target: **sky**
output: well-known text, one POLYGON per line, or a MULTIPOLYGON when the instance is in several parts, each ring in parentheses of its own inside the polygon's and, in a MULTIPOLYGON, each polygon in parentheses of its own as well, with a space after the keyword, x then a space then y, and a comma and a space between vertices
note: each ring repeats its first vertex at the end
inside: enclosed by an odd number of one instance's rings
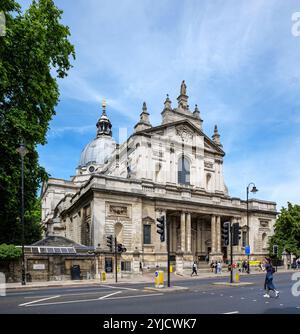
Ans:
MULTIPOLYGON (((79 161, 81 151, 96 135, 96 123, 101 114, 101 102, 104 96, 107 101, 107 113, 113 125, 113 137, 119 142, 123 142, 125 129, 130 136, 142 110, 142 103, 146 100, 152 125, 160 125, 165 96, 169 94, 175 108, 182 80, 186 82, 190 106, 199 105, 204 131, 210 138, 217 123, 225 153, 224 164, 225 182, 232 197, 246 198, 246 188, 249 183, 254 182, 259 190, 255 198, 278 202, 278 211, 289 202, 300 204, 300 28, 297 20, 300 7, 299 0, 225 0, 55 0, 56 5, 63 10, 63 23, 69 26, 71 33, 70 41, 75 45, 76 57, 68 77, 59 81, 60 101, 56 109, 57 114, 51 122, 46 145, 38 147, 40 162, 52 177, 68 179, 74 174, 79 161)), ((21 0, 24 9, 28 6, 29 0, 21 0)))

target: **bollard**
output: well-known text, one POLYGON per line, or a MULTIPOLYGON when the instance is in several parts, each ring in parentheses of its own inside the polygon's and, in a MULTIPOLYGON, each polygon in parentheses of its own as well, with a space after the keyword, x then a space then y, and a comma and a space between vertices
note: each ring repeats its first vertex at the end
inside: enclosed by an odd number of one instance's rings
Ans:
POLYGON ((101 281, 104 282, 106 281, 106 272, 102 272, 101 277, 101 281))

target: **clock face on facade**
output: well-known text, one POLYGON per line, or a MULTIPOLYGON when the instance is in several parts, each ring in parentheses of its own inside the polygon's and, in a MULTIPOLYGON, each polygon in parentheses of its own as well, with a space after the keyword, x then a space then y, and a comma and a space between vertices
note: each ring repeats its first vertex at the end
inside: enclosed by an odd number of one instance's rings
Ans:
POLYGON ((95 167, 94 166, 90 166, 89 168, 89 172, 93 173, 95 171, 95 167))

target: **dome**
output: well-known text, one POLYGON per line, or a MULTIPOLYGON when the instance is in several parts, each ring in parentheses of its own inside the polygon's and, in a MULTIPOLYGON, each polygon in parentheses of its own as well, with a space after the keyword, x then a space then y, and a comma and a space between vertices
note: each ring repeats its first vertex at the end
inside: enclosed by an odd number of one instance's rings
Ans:
POLYGON ((99 165, 104 164, 109 157, 111 157, 112 154, 115 149, 116 145, 116 143, 112 137, 108 136, 102 136, 97 138, 88 144, 86 146, 82 152, 81 155, 79 163, 79 167, 84 167, 88 165, 93 163, 99 165))
POLYGON ((112 130, 111 132, 112 125, 109 119, 106 114, 106 105, 104 100, 103 102, 103 111, 101 116, 96 125, 97 129, 97 138, 88 144, 86 146, 82 152, 79 163, 79 167, 84 167, 91 164, 100 165, 104 164, 111 156, 116 147, 116 143, 112 136, 112 130))

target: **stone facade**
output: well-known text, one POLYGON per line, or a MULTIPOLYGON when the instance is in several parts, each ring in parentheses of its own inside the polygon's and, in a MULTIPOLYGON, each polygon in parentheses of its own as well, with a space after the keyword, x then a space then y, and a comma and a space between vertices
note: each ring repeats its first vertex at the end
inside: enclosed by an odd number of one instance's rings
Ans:
MULTIPOLYGON (((78 243, 94 247, 99 254, 99 270, 105 270, 113 261, 113 257, 106 245, 106 237, 113 234, 128 250, 120 256, 118 266, 123 272, 140 273, 140 264, 144 270, 159 267, 166 267, 166 242, 161 242, 156 229, 156 219, 164 214, 170 229, 171 257, 177 271, 190 270, 193 261, 203 261, 207 255, 213 260, 223 260, 229 257, 229 250, 222 244, 221 229, 223 223, 228 221, 239 222, 243 232, 240 245, 233 248, 234 259, 244 259, 245 238, 249 232, 249 241, 251 248, 251 259, 258 259, 267 254, 268 238, 273 234, 273 227, 276 217, 276 203, 267 201, 252 199, 248 201, 248 228, 247 224, 247 204, 244 200, 230 197, 224 181, 223 170, 224 153, 217 127, 215 127, 212 139, 203 133, 200 112, 196 105, 194 112, 189 110, 186 86, 183 81, 178 99, 178 107, 173 109, 167 96, 162 114, 162 124, 154 127, 150 124, 148 110, 144 102, 141 117, 134 132, 123 144, 116 145, 108 160, 103 163, 85 162, 84 166, 80 165, 71 181, 50 179, 42 187, 42 202, 43 222, 47 229, 47 233, 67 237, 78 243)), ((97 141, 103 140, 98 129, 106 127, 101 122, 102 116, 97 124, 98 130, 97 141)), ((103 139, 112 146, 105 133, 103 139)), ((85 157, 90 153, 85 150, 85 157)))

